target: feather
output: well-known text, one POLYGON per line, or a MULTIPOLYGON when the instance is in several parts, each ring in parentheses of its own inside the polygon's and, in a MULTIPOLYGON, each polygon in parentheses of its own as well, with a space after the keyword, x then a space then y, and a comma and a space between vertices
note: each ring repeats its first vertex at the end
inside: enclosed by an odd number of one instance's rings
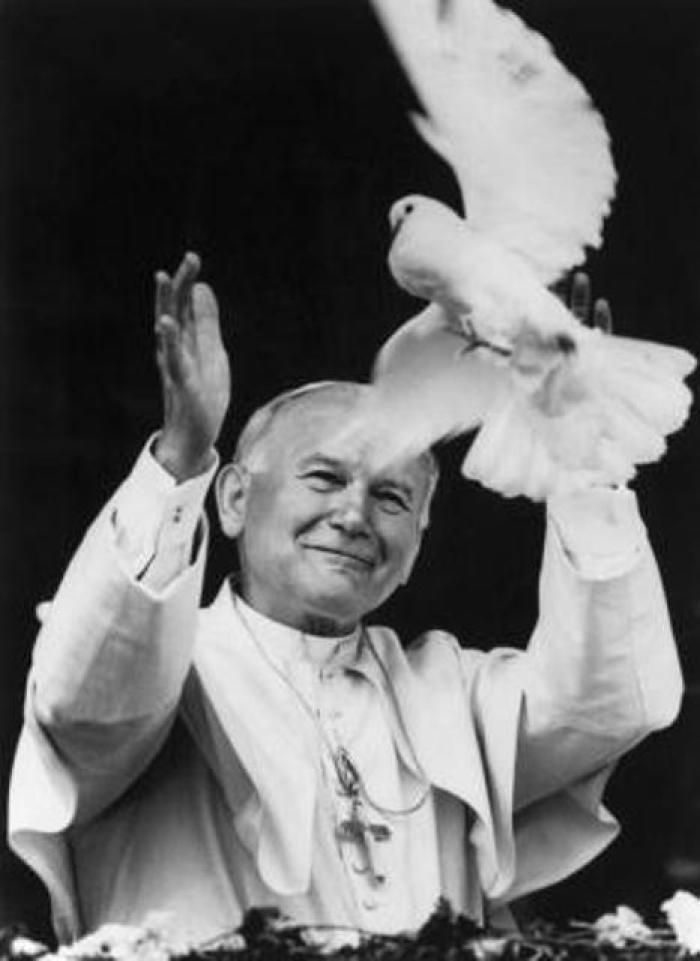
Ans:
POLYGON ((453 0, 442 12, 434 0, 373 0, 373 5, 413 85, 424 112, 414 117, 416 128, 429 145, 453 168, 461 189, 469 224, 525 259, 543 283, 550 283, 583 260, 586 246, 600 246, 603 219, 609 212, 616 181, 608 134, 584 87, 557 59, 549 43, 512 13, 487 0, 453 0))
POLYGON ((537 500, 563 490, 578 490, 594 484, 622 484, 634 477, 637 465, 658 460, 666 451, 666 436, 684 425, 692 397, 683 381, 696 365, 693 357, 682 349, 590 330, 545 286, 583 259, 586 246, 600 245, 602 225, 614 193, 615 176, 606 129, 582 85, 560 64, 547 41, 490 0, 372 0, 425 111, 414 120, 423 138, 452 166, 462 189, 466 219, 434 199, 414 195, 397 200, 390 212, 393 239, 388 264, 397 282, 411 293, 433 303, 423 313, 400 328, 380 352, 367 418, 386 456, 413 454, 442 438, 473 429, 479 430, 463 465, 463 474, 507 496, 522 494, 537 500))
POLYGON ((414 455, 440 440, 478 428, 463 467, 463 475, 507 496, 524 495, 538 501, 556 492, 580 490, 592 484, 624 484, 635 476, 637 464, 657 461, 666 451, 665 435, 682 427, 690 406, 691 392, 677 377, 693 369, 693 357, 679 348, 616 337, 582 327, 574 356, 565 359, 534 393, 528 391, 520 374, 511 364, 497 364, 480 349, 466 350, 466 341, 438 304, 432 304, 393 335, 380 351, 375 368, 375 387, 361 412, 365 434, 372 433, 382 462, 414 455))
POLYGON ((464 338, 448 326, 441 306, 432 304, 397 331, 384 345, 375 362, 373 391, 367 393, 348 428, 347 440, 359 430, 368 443, 374 446, 376 467, 382 466, 396 459, 413 456, 432 446, 435 442, 477 428, 503 386, 502 379, 493 376, 493 371, 475 358, 464 353, 464 338))

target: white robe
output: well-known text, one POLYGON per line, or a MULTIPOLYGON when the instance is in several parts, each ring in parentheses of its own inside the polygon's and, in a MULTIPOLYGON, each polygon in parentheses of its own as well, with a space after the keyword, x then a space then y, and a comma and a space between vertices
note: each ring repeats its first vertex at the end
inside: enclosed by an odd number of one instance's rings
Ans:
MULTIPOLYGON (((50 891, 57 934, 66 940, 107 920, 139 923, 148 909, 172 910, 183 937, 206 938, 236 926, 247 906, 272 903, 302 921, 359 924, 362 917, 323 810, 318 735, 297 697, 267 663, 241 623, 227 584, 211 608, 198 612, 205 544, 192 564, 161 592, 148 591, 126 569, 114 539, 112 503, 94 524, 68 570, 39 639, 27 690, 26 721, 17 752, 10 791, 10 836, 13 849, 39 873, 50 891)), ((596 580, 581 576, 570 563, 554 524, 549 525, 541 579, 540 618, 527 652, 498 649, 487 654, 461 649, 454 639, 438 630, 425 633, 405 651, 390 629, 369 628, 372 642, 391 678, 394 697, 368 662, 363 668, 384 710, 407 791, 419 784, 416 760, 432 784, 438 888, 457 908, 475 916, 569 875, 601 851, 617 833, 617 823, 601 805, 602 790, 616 759, 651 730, 671 723, 680 705, 681 679, 660 581, 646 540, 628 572, 596 580)), ((436 886, 415 873, 409 919, 416 927, 430 911, 436 886)))

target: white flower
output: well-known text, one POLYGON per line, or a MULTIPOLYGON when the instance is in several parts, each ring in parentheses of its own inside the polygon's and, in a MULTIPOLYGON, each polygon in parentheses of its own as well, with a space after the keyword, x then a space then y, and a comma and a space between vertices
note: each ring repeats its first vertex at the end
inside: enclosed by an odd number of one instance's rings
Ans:
POLYGON ((680 945, 692 954, 700 953, 700 899, 686 891, 679 890, 668 900, 661 905, 661 909, 664 911, 680 945))
POLYGON ((614 913, 604 914, 594 922, 593 926, 598 942, 611 944, 615 947, 624 947, 628 942, 642 941, 650 937, 652 933, 639 914, 632 909, 624 905, 619 905, 614 913))
POLYGON ((153 911, 145 918, 142 926, 135 926, 116 923, 105 923, 96 930, 70 945, 61 946, 55 954, 47 956, 46 961, 80 961, 85 958, 95 958, 104 957, 113 961, 170 961, 171 956, 176 953, 176 946, 169 942, 167 935, 168 914, 153 911))
POLYGON ((12 939, 10 947, 10 953, 11 957, 20 957, 28 959, 33 958, 37 958, 48 953, 48 949, 45 945, 41 943, 21 935, 18 935, 12 939))

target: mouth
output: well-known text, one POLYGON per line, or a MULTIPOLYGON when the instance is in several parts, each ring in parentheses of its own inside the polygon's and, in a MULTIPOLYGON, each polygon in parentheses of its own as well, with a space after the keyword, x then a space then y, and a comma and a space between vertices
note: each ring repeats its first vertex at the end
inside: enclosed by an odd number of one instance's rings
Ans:
POLYGON ((303 544, 304 549, 320 553, 326 556, 330 559, 336 559, 339 564, 357 568, 363 570, 370 570, 375 566, 375 562, 374 558, 351 550, 323 545, 309 544, 303 544))

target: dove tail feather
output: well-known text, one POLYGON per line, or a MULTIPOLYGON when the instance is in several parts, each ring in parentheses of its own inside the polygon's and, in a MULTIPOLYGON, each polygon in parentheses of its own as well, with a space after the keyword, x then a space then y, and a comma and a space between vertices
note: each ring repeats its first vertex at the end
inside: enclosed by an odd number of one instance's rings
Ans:
POLYGON ((692 401, 692 393, 683 381, 695 368, 695 360, 687 351, 667 345, 612 336, 600 335, 590 339, 591 389, 598 398, 610 429, 618 428, 615 434, 621 444, 627 444, 637 464, 660 459, 665 450, 665 437, 681 428, 686 421, 692 401))
POLYGON ((572 431, 580 431, 591 440, 592 436, 577 416, 567 417, 565 423, 552 424, 553 419, 529 411, 512 396, 508 402, 487 418, 475 438, 462 466, 462 475, 506 497, 524 496, 534 501, 541 501, 554 494, 583 490, 597 484, 624 484, 634 477, 636 472, 634 463, 625 450, 597 430, 593 431, 595 456, 577 458, 572 449, 572 431), (562 441, 558 450, 557 440, 562 441))
POLYGON ((635 477, 636 465, 655 462, 667 452, 666 436, 680 428, 687 418, 693 395, 682 380, 696 364, 688 352, 664 345, 599 334, 583 340, 574 376, 585 385, 585 398, 553 417, 515 391, 504 392, 500 401, 489 410, 462 466, 463 475, 507 497, 521 494, 538 501, 556 492, 581 489, 596 484, 623 484, 635 477))
POLYGON ((463 475, 508 497, 523 495, 537 501, 557 492, 584 489, 593 485, 624 484, 635 476, 637 465, 658 461, 666 452, 666 437, 681 428, 688 415, 693 396, 683 380, 695 367, 693 355, 676 347, 606 334, 578 325, 573 350, 562 354, 534 389, 509 363, 495 363, 492 356, 469 348, 444 308, 434 303, 396 331, 379 352, 374 371, 374 386, 362 415, 365 433, 375 434, 383 462, 416 455, 440 440, 478 428, 462 468, 463 475))

